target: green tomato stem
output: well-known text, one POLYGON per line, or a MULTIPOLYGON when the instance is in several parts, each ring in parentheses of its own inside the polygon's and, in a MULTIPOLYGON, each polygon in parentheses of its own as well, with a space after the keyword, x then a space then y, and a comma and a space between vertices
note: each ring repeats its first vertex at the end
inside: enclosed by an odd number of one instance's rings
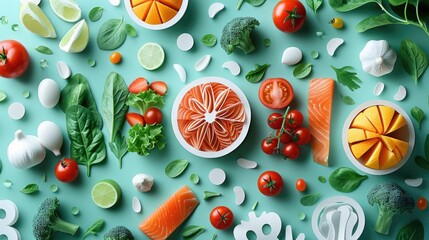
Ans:
POLYGON ((280 139, 284 132, 285 132, 285 128, 284 128, 286 121, 286 117, 290 109, 290 106, 288 106, 283 116, 282 126, 281 124, 281 126, 279 135, 275 137, 278 139, 277 146, 277 153, 280 153, 280 139))

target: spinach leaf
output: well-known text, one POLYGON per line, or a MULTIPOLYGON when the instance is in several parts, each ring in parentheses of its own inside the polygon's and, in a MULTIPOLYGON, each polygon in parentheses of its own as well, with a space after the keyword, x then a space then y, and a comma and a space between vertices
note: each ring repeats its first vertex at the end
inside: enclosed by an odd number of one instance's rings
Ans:
POLYGON ((127 112, 129 107, 126 103, 128 98, 129 93, 128 88, 122 76, 115 72, 111 72, 108 76, 105 84, 102 99, 102 115, 105 122, 109 130, 110 134, 110 138, 109 142, 114 142, 116 138, 116 134, 120 131, 124 123, 127 112))
POLYGON ((345 12, 353 10, 362 6, 369 3, 376 3, 381 4, 382 1, 380 0, 329 0, 329 3, 332 8, 337 11, 341 12, 345 12))
POLYGON ((343 96, 342 99, 345 104, 350 105, 354 105, 355 103, 355 101, 349 96, 343 96))
POLYGON ((127 140, 128 151, 132 152, 136 152, 140 155, 145 156, 149 155, 149 151, 156 147, 161 151, 165 146, 165 137, 163 134, 163 127, 161 124, 157 124, 153 125, 147 124, 144 126, 141 124, 135 124, 128 132, 129 137, 127 140))
POLYGON ((417 85, 417 81, 427 68, 429 64, 428 58, 422 50, 417 44, 410 40, 403 40, 400 45, 400 51, 399 55, 401 59, 402 64, 406 72, 412 77, 417 85))
POLYGON ((264 76, 267 69, 270 65, 271 64, 266 64, 260 65, 256 64, 255 67, 255 69, 248 72, 245 77, 246 80, 252 83, 256 83, 262 80, 263 76, 264 76))
POLYGON ((316 202, 317 204, 317 202, 320 197, 321 193, 315 193, 313 194, 312 194, 304 196, 300 199, 300 203, 304 206, 311 206, 315 204, 316 202))
POLYGON ((138 35, 136 29, 130 24, 126 24, 125 26, 125 30, 128 36, 133 37, 137 37, 138 35))
POLYGON ((185 227, 182 232, 182 235, 183 239, 188 240, 194 239, 196 238, 200 235, 205 231, 205 228, 201 226, 191 225, 186 227, 185 227))
POLYGON ((340 192, 347 193, 351 192, 357 189, 360 185, 362 181, 366 180, 369 177, 365 175, 361 175, 354 171, 353 169, 345 167, 340 167, 330 174, 329 178, 329 182, 332 187, 336 190, 340 192))
POLYGON ((40 45, 41 46, 38 46, 35 50, 39 52, 40 53, 48 55, 52 55, 53 53, 51 49, 49 47, 40 45))
POLYGON ((208 191, 204 191, 204 196, 203 200, 205 200, 215 197, 221 196, 221 194, 219 193, 208 191))
POLYGON ((119 162, 119 168, 122 169, 122 160, 124 156, 128 153, 128 148, 126 140, 119 132, 115 137, 114 142, 109 142, 108 144, 111 150, 118 160, 119 162))
POLYGON ((186 169, 189 163, 189 161, 185 160, 174 160, 167 165, 165 169, 165 174, 169 177, 174 178, 180 176, 186 169))
POLYGON ((97 21, 102 17, 104 9, 101 7, 95 7, 91 9, 89 13, 89 17, 90 21, 95 22, 97 21))
POLYGON ((364 32, 370 29, 382 26, 394 24, 404 24, 404 23, 397 20, 385 13, 382 13, 381 15, 368 17, 363 20, 356 25, 355 27, 355 31, 358 32, 364 32))
POLYGON ((87 166, 87 175, 90 176, 91 166, 101 162, 106 158, 106 151, 102 132, 96 125, 96 121, 92 112, 88 109, 80 105, 74 105, 69 107, 66 114, 66 122, 68 135, 71 142, 70 149, 71 157, 79 164, 87 166))
POLYGON ((315 15, 316 15, 317 9, 322 5, 323 1, 321 0, 307 0, 305 1, 308 7, 309 7, 313 10, 314 14, 315 15))
POLYGON ((360 86, 361 85, 357 84, 363 82, 355 75, 358 75, 354 72, 352 72, 353 68, 354 67, 349 66, 345 66, 341 68, 335 68, 335 67, 331 65, 331 68, 335 71, 337 78, 338 82, 347 87, 352 91, 353 91, 360 88, 360 86))
POLYGON ((201 39, 201 41, 204 45, 208 47, 212 47, 216 44, 217 40, 216 36, 212 34, 208 34, 204 35, 201 39))
POLYGON ((125 29, 124 19, 123 17, 120 19, 110 19, 104 23, 103 23, 98 32, 97 37, 97 43, 98 47, 102 50, 113 50, 118 48, 125 42, 127 35, 127 33, 125 29))
POLYGON ((96 235, 101 231, 104 226, 104 221, 103 219, 99 219, 93 223, 86 231, 82 239, 82 240, 84 239, 91 234, 96 235))
POLYGON ((31 194, 36 192, 40 189, 39 188, 37 184, 29 184, 27 185, 22 189, 19 191, 26 194, 31 194))
POLYGON ((300 63, 294 68, 293 73, 294 77, 298 78, 296 79, 301 79, 306 77, 311 73, 312 69, 312 64, 308 63, 300 63))
POLYGON ((421 123, 425 115, 424 114, 423 110, 417 107, 413 107, 411 110, 411 114, 413 118, 417 121, 418 125, 418 129, 422 128, 421 127, 421 123))
POLYGON ((424 238, 424 228, 422 223, 418 220, 414 220, 407 225, 401 228, 397 235, 396 240, 423 240, 424 238))
POLYGON ((239 0, 237 3, 236 9, 239 10, 244 2, 246 2, 253 6, 253 7, 257 7, 260 6, 265 3, 266 0, 239 0))

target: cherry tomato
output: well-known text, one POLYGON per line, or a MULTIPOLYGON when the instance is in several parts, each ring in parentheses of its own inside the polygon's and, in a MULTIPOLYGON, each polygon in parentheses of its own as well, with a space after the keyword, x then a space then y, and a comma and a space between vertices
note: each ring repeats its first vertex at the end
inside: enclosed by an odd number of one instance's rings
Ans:
POLYGON ((30 63, 30 58, 28 53, 25 47, 20 43, 14 40, 5 40, 0 42, 0 76, 6 78, 16 78, 22 75, 27 69, 30 63))
POLYGON ((162 121, 162 111, 155 107, 152 107, 148 109, 144 115, 144 119, 146 124, 151 124, 149 125, 156 124, 160 124, 162 121))
MULTIPOLYGON (((289 129, 286 129, 280 137, 280 142, 284 144, 292 142, 292 138, 291 134, 293 134, 293 131, 289 129)), ((276 135, 277 136, 281 135, 280 134, 280 130, 277 130, 276 135)))
POLYGON ((284 32, 292 33, 298 31, 304 25, 306 18, 306 11, 304 5, 300 1, 296 0, 280 0, 275 6, 273 10, 272 16, 274 24, 278 29, 284 32))
POLYGON ((227 229, 232 226, 234 219, 233 213, 232 212, 228 207, 222 206, 218 206, 213 209, 210 214, 210 221, 213 227, 217 228, 215 229, 223 230, 227 229))
POLYGON ((286 121, 285 121, 287 126, 291 128, 297 128, 301 126, 304 120, 303 114, 298 110, 290 110, 286 116, 286 121))
POLYGON ((337 17, 333 18, 329 23, 335 28, 340 29, 344 26, 344 23, 342 19, 337 17))
POLYGON ((274 171, 266 171, 261 174, 258 179, 258 188, 261 193, 267 196, 273 196, 277 195, 282 191, 284 184, 283 180, 280 174, 274 171))
POLYGON ((290 83, 286 79, 280 78, 271 78, 266 80, 260 85, 259 92, 259 99, 263 105, 268 108, 275 109, 280 109, 284 108, 289 105, 292 100, 294 96, 294 92, 292 87, 290 83))
POLYGON ((283 121, 283 115, 275 112, 270 114, 267 120, 268 125, 273 129, 280 129, 282 125, 283 121))
POLYGON ((307 186, 305 180, 300 178, 300 180, 299 178, 296 182, 296 187, 297 191, 302 192, 304 192, 306 190, 307 186))
POLYGON ((290 159, 296 159, 298 158, 300 154, 300 150, 297 144, 292 142, 290 143, 285 144, 282 150, 282 153, 285 158, 290 159))
POLYGON ((117 63, 121 62, 122 58, 121 54, 118 52, 113 52, 112 54, 111 52, 110 59, 111 63, 115 64, 119 64, 117 63))
POLYGON ((300 145, 304 145, 308 143, 311 139, 311 134, 308 128, 302 127, 295 129, 295 131, 294 140, 296 144, 300 145))
POLYGON ((420 197, 417 201, 417 205, 418 209, 422 210, 422 211, 426 209, 428 204, 427 200, 423 197, 420 197))
POLYGON ((262 141, 261 146, 262 151, 267 154, 273 154, 277 152, 278 139, 276 138, 267 138, 262 141))
POLYGON ((58 180, 62 181, 63 182, 70 182, 74 181, 77 177, 79 173, 79 170, 78 165, 75 160, 68 158, 64 158, 58 162, 55 168, 55 174, 58 180))

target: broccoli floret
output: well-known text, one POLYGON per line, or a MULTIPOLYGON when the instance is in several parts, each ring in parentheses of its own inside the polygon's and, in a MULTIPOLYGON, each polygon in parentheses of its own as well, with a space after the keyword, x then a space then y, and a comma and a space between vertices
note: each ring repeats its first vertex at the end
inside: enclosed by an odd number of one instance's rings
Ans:
POLYGON ((397 184, 388 182, 386 183, 379 184, 373 187, 367 196, 369 204, 372 206, 376 203, 379 211, 375 229, 376 232, 388 235, 390 228, 393 218, 396 214, 401 214, 404 212, 411 212, 415 205, 413 198, 397 184))
POLYGON ((36 240, 49 240, 53 239, 54 232, 61 232, 69 234, 74 235, 79 228, 79 226, 65 221, 61 219, 58 215, 57 210, 60 206, 59 201, 56 197, 51 197, 43 201, 33 219, 33 234, 36 240))
POLYGON ((107 232, 104 236, 104 240, 134 240, 134 237, 129 229, 123 226, 116 226, 107 232))
POLYGON ((221 47, 225 50, 227 54, 231 54, 237 48, 241 49, 246 54, 252 52, 255 48, 251 40, 250 35, 253 30, 260 24, 258 20, 252 17, 238 17, 233 19, 224 27, 221 39, 221 47))

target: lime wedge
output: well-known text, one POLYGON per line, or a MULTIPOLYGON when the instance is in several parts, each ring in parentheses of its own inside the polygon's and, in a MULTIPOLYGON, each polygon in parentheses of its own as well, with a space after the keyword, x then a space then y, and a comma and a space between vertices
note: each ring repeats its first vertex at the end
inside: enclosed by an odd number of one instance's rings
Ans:
POLYGON ((156 43, 151 42, 145 44, 139 49, 138 54, 138 60, 142 67, 148 70, 154 70, 158 68, 163 64, 165 56, 163 48, 158 44, 156 43))
POLYGON ((100 181, 94 185, 91 192, 91 196, 94 203, 98 206, 102 208, 109 208, 115 205, 118 201, 121 195, 121 191, 120 187, 114 180, 110 179, 106 179, 100 181))
POLYGON ((57 36, 54 28, 52 24, 46 15, 40 7, 35 4, 31 2, 28 2, 20 6, 20 19, 24 26, 30 31, 43 37, 54 38, 57 36))
POLYGON ((89 39, 89 29, 85 19, 82 19, 82 20, 75 24, 64 36, 61 40, 59 45, 60 49, 66 52, 71 53, 77 53, 83 51, 86 47, 88 43, 89 39))
POLYGON ((81 10, 78 5, 74 0, 50 0, 50 3, 51 7, 55 14, 63 20, 67 22, 75 22, 81 18, 81 10))

